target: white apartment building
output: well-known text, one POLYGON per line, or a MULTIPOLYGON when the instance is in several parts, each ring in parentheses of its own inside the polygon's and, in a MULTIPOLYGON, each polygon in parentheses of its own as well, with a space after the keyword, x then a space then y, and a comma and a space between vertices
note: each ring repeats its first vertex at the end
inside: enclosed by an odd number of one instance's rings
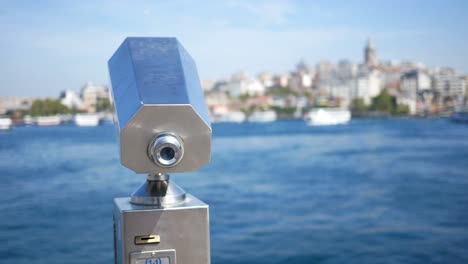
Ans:
POLYGON ((324 81, 331 80, 335 78, 335 69, 334 65, 329 62, 325 61, 320 61, 316 66, 316 78, 320 80, 320 81, 324 81))
POLYGON ((352 64, 350 61, 346 60, 342 60, 337 64, 336 71, 336 75, 337 79, 342 80, 350 80, 354 78, 357 74, 358 70, 358 68, 356 64, 352 64))
POLYGON ((229 82, 226 87, 229 94, 233 97, 238 97, 246 94, 250 96, 257 96, 264 95, 266 91, 266 89, 264 85, 258 80, 254 79, 246 79, 242 80, 234 80, 229 82))
POLYGON ((281 74, 274 77, 275 86, 276 85, 280 87, 286 87, 290 84, 289 83, 291 76, 287 73, 283 74, 281 74))
POLYGON ((366 105, 370 105, 372 101, 372 98, 377 96, 381 91, 381 86, 380 73, 376 70, 371 70, 368 74, 360 75, 351 82, 350 93, 350 99, 361 98, 363 99, 366 105))
POLYGON ((431 88, 431 79, 429 75, 419 70, 415 70, 404 73, 401 77, 400 85, 403 95, 410 98, 416 98, 418 92, 429 91, 431 88))
POLYGON ((465 91, 466 80, 463 77, 458 75, 454 70, 449 68, 441 69, 437 70, 433 77, 433 85, 434 91, 438 92, 442 98, 448 97, 460 100, 464 98, 466 94, 465 91))
POLYGON ((424 72, 420 70, 414 70, 404 73, 401 77, 400 85, 402 96, 403 97, 399 99, 399 103, 405 103, 409 108, 410 114, 416 114, 417 110, 418 95, 424 92, 428 92, 431 90, 432 82, 430 76, 424 72))
POLYGON ((263 72, 258 75, 257 78, 262 84, 264 86, 267 88, 274 86, 275 83, 274 80, 273 74, 267 72, 263 72))
POLYGON ((97 112, 96 111, 96 107, 97 105, 100 100, 110 99, 108 89, 106 89, 102 87, 96 86, 93 83, 89 82, 82 88, 82 93, 81 95, 83 103, 83 110, 85 110, 91 113, 97 112))
POLYGON ((384 88, 394 88, 398 87, 398 85, 401 79, 401 68, 397 67, 388 67, 382 66, 380 67, 381 77, 381 86, 384 88))
POLYGON ((219 91, 217 92, 213 92, 205 96, 205 100, 206 104, 208 107, 218 105, 228 105, 229 103, 229 99, 225 92, 219 91))
POLYGON ((312 86, 312 77, 311 75, 307 73, 302 72, 300 73, 293 73, 290 78, 288 83, 288 87, 294 90, 303 90, 312 86))
POLYGON ((0 114, 4 114, 5 113, 9 110, 29 110, 33 102, 33 98, 27 97, 0 97, 0 114))
POLYGON ((348 79, 350 80, 338 81, 334 82, 334 83, 330 88, 329 94, 335 98, 340 99, 340 106, 343 107, 349 107, 350 103, 350 91, 352 87, 353 79, 348 79))
POLYGON ((202 90, 205 92, 211 91, 214 87, 216 83, 216 81, 210 80, 202 80, 201 83, 202 90))
POLYGON ((66 106, 70 109, 82 109, 83 107, 83 102, 79 96, 73 91, 69 90, 66 90, 62 92, 60 96, 60 103, 66 106))
POLYGON ((399 67, 401 68, 402 72, 405 72, 415 70, 426 70, 427 66, 423 64, 424 63, 405 60, 399 63, 399 67))

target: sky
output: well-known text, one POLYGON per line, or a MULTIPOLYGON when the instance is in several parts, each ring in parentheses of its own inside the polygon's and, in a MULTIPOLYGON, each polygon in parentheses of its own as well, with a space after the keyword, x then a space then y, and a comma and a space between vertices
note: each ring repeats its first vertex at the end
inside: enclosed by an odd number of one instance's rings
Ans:
POLYGON ((0 96, 58 97, 61 90, 74 90, 78 92, 88 80, 98 85, 110 85, 107 61, 126 36, 177 37, 196 62, 201 79, 216 79, 228 77, 235 72, 244 71, 252 76, 264 71, 279 73, 292 70, 301 58, 313 66, 323 59, 334 63, 344 58, 356 63, 362 62, 364 46, 368 37, 371 37, 377 49, 378 58, 382 60, 411 60, 423 63, 431 67, 452 67, 463 73, 468 73, 468 1, 378 1, 291 1, 273 0, 205 1, 201 0, 143 1, 0 1, 0 96))

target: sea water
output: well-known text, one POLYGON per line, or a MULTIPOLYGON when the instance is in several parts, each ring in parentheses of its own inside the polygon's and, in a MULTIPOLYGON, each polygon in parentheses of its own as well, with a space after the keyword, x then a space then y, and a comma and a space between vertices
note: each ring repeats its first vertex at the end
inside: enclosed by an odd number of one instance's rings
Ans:
MULTIPOLYGON (((353 120, 350 124, 326 127, 309 127, 301 121, 286 121, 270 123, 213 124, 212 162, 207 167, 193 173, 171 175, 174 181, 210 205, 212 264, 255 263, 468 263, 468 125, 456 124, 444 119, 387 119, 383 120, 353 120)), ((28 264, 35 263, 113 263, 113 235, 112 230, 113 198, 127 196, 145 180, 145 176, 135 174, 119 165, 118 146, 113 126, 79 127, 70 125, 55 127, 18 127, 0 134, 0 263, 28 264)))

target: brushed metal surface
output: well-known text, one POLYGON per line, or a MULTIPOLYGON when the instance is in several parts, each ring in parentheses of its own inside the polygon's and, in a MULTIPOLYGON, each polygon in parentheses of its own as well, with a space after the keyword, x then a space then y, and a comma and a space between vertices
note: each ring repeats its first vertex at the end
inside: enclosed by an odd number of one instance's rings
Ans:
POLYGON ((116 247, 116 263, 121 264, 129 264, 131 255, 140 252, 148 252, 170 250, 175 250, 177 264, 210 264, 209 223, 209 206, 188 193, 185 202, 174 207, 162 208, 158 208, 147 206, 130 204, 130 198, 118 198, 114 199, 115 210, 114 217, 115 221, 116 247), (140 245, 136 245, 134 240, 136 236, 155 234, 160 235, 160 243, 156 244, 140 245))
POLYGON ((138 173, 165 173, 193 171, 207 164, 211 157, 211 127, 195 63, 188 53, 175 38, 127 38, 117 50, 108 62, 117 122, 116 125, 119 135, 121 163, 126 167, 138 173), (159 166, 149 156, 147 152, 148 146, 156 136, 165 133, 175 134, 182 139, 184 154, 179 163, 172 167, 159 166))

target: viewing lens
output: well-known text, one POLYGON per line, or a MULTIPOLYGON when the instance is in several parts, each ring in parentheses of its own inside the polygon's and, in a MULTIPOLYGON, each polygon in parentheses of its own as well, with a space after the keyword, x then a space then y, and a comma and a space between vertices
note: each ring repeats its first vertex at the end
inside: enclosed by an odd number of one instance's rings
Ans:
POLYGON ((161 158, 165 160, 171 160, 175 157, 175 153, 174 149, 173 149, 169 147, 163 147, 165 148, 161 149, 160 154, 161 158))
POLYGON ((181 140, 177 137, 173 135, 169 134, 160 134, 149 144, 148 153, 149 157, 157 166, 165 168, 169 168, 173 167, 178 164, 181 160, 183 156, 184 152, 183 147, 181 140))

